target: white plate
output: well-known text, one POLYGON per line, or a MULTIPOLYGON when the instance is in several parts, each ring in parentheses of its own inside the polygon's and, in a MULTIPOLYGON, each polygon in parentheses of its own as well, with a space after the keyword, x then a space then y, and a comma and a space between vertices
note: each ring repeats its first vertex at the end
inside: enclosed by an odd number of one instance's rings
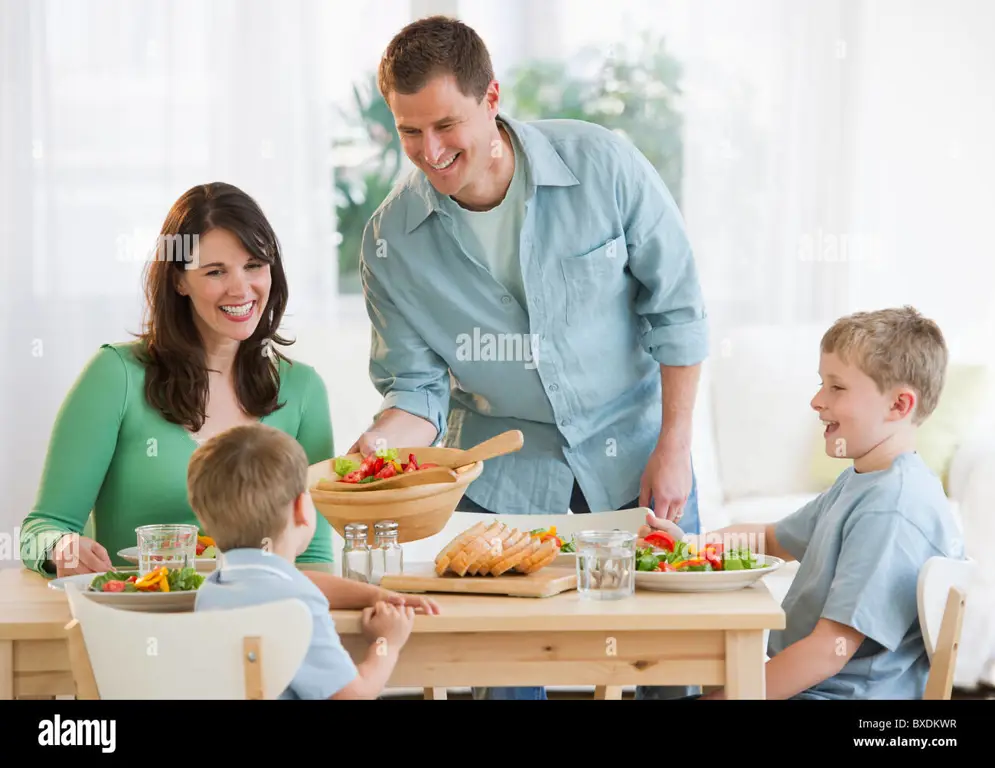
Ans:
MULTIPOLYGON (((197 593, 193 590, 170 592, 107 592, 87 591, 90 584, 100 573, 80 574, 53 579, 47 586, 63 592, 67 583, 72 583, 82 593, 96 602, 122 609, 149 612, 176 612, 193 611, 197 593)), ((127 569, 121 569, 115 572, 132 572, 127 569)))
POLYGON ((758 561, 762 558, 765 563, 764 567, 747 570, 688 572, 663 572, 635 571, 635 588, 653 591, 680 592, 734 591, 748 587, 784 565, 785 561, 775 557, 757 554, 758 561))
MULTIPOLYGON (((217 558, 210 558, 199 557, 194 561, 197 572, 212 571, 216 570, 217 558)), ((132 563, 137 564, 139 560, 139 548, 136 546, 123 549, 118 552, 118 556, 132 563)))

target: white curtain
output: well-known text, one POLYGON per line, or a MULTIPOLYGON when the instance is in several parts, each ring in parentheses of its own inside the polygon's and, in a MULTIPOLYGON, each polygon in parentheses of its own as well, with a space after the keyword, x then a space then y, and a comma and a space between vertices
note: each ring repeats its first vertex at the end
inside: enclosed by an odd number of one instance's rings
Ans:
POLYGON ((3 405, 0 427, 0 533, 11 536, 33 503, 53 419, 69 387, 100 343, 129 340, 129 331, 140 331, 143 262, 171 204, 190 186, 219 179, 239 186, 258 201, 280 238, 292 291, 285 332, 311 342, 312 357, 321 355, 308 330, 333 326, 336 315, 335 221, 329 148, 326 51, 328 26, 319 22, 328 6, 315 0, 102 0, 0 0, 0 225, 0 395, 3 405))

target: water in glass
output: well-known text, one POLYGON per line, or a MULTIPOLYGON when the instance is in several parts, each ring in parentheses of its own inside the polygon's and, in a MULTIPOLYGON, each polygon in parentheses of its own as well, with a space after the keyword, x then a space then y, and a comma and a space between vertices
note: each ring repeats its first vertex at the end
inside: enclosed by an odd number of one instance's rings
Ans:
POLYGON ((636 534, 624 531, 583 531, 576 536, 576 564, 578 580, 578 591, 583 599, 610 600, 625 598, 634 595, 635 549, 636 534))
POLYGON ((144 575, 161 567, 172 569, 195 568, 198 527, 193 525, 149 525, 136 528, 139 557, 139 574, 144 575))

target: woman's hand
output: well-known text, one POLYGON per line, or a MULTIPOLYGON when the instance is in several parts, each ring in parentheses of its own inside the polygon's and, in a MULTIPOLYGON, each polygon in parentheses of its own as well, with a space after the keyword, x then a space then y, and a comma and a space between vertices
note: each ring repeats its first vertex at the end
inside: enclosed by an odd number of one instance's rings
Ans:
POLYGON ((76 533, 67 533, 58 541, 53 550, 52 560, 55 565, 57 577, 80 574, 105 572, 115 569, 105 548, 94 540, 87 537, 83 537, 76 533))

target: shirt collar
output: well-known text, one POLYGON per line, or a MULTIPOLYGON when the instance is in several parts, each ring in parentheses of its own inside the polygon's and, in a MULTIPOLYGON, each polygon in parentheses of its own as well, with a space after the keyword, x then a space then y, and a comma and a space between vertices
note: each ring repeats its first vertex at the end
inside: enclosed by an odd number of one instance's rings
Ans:
POLYGON ((268 565, 289 574, 297 572, 297 567, 281 556, 258 548, 237 548, 225 552, 220 555, 221 561, 221 569, 229 565, 268 565))
MULTIPOLYGON (((497 119, 503 122, 516 136, 526 155, 528 172, 527 183, 527 197, 531 198, 537 186, 573 186, 580 183, 542 131, 528 123, 516 120, 499 111, 497 119)), ((415 168, 405 185, 407 204, 406 210, 405 233, 409 234, 434 212, 441 209, 443 201, 424 173, 415 168)))

